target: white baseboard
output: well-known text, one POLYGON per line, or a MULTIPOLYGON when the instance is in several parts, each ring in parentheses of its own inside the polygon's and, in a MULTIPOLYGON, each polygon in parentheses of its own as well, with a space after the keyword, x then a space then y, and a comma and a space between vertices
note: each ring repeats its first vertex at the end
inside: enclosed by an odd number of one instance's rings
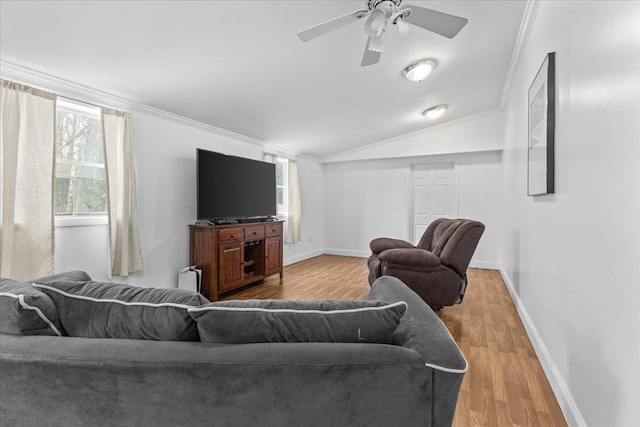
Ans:
POLYGON ((496 262, 477 260, 471 260, 470 264, 469 265, 470 268, 485 269, 494 270, 500 270, 500 265, 496 262))
POLYGON ((517 311, 544 371, 548 379, 569 427, 586 427, 586 424, 564 380, 545 345, 522 302, 516 292, 507 274, 501 266, 499 270, 513 301, 517 311))
POLYGON ((284 258, 283 265, 286 266, 292 264, 324 254, 326 252, 322 249, 319 249, 290 257, 284 258))
POLYGON ((345 256, 358 257, 363 258, 367 258, 371 255, 371 251, 361 251, 344 249, 330 248, 325 248, 324 252, 325 254, 345 256))

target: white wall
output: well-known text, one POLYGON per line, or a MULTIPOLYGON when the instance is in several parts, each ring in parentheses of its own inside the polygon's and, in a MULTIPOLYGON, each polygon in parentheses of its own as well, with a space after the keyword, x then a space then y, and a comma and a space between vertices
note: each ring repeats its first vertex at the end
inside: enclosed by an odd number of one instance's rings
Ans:
POLYGON ((640 2, 553 1, 540 3, 529 38, 522 52, 506 104, 505 151, 503 155, 506 211, 501 245, 503 272, 530 332, 539 339, 534 344, 571 425, 608 426, 639 426, 640 420, 640 263, 640 2), (556 141, 556 194, 536 197, 526 196, 527 91, 547 52, 556 51, 557 101, 556 141))
POLYGON ((57 227, 55 229, 54 268, 55 273, 73 270, 82 270, 87 272, 90 276, 96 280, 102 280, 106 279, 109 260, 108 245, 108 226, 105 218, 102 225, 92 225, 57 227))
POLYGON ((477 267, 498 268, 499 252, 498 244, 501 224, 501 187, 502 171, 500 150, 476 153, 468 153, 353 162, 331 163, 325 165, 325 187, 326 193, 325 216, 325 246, 328 253, 357 256, 370 256, 369 241, 377 237, 393 237, 412 241, 412 184, 410 168, 412 164, 455 162, 458 175, 458 216, 479 220, 485 224, 486 230, 474 255, 472 265, 477 267))
POLYGON ((195 161, 196 147, 254 159, 261 159, 263 150, 259 146, 166 120, 142 113, 134 112, 134 130, 139 212, 139 228, 145 268, 144 273, 132 276, 128 282, 144 286, 168 287, 177 286, 177 269, 188 264, 188 226, 196 221, 196 192, 195 161))
POLYGON ((304 260, 324 253, 325 237, 324 207, 325 203, 324 174, 323 166, 317 162, 303 158, 299 158, 298 163, 301 192, 301 205, 302 217, 300 242, 293 244, 284 244, 284 264, 286 265, 304 260))

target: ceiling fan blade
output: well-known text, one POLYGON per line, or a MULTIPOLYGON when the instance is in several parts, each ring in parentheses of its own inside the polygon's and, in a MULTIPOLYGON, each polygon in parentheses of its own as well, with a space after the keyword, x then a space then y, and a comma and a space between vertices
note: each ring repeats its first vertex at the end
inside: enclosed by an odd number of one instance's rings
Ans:
POLYGON ((372 51, 368 49, 369 44, 371 41, 371 37, 369 37, 363 56, 361 64, 362 67, 375 64, 379 62, 381 56, 381 52, 372 51))
POLYGON ((448 38, 452 38, 456 36, 461 29, 467 24, 468 19, 413 5, 406 5, 413 11, 404 20, 409 23, 438 34, 448 38))
POLYGON ((324 22, 299 32, 297 35, 301 40, 305 42, 339 28, 350 23, 358 19, 356 16, 360 11, 355 11, 324 22))

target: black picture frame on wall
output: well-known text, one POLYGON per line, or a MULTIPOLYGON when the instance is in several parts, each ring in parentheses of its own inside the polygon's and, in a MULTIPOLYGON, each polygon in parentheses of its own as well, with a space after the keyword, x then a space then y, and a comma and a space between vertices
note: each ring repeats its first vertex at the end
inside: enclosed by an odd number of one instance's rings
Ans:
POLYGON ((529 196, 534 196, 554 193, 555 189, 554 173, 555 169, 554 159, 555 145, 555 95, 556 91, 555 76, 555 52, 550 52, 546 56, 528 91, 528 128, 527 171, 528 175, 527 184, 527 191, 529 196))

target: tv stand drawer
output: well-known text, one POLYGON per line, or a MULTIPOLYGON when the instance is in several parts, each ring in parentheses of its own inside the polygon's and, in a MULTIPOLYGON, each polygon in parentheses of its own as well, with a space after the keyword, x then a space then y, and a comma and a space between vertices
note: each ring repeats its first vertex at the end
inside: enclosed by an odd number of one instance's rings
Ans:
POLYGON ((274 223, 265 225, 265 236, 267 237, 282 236, 283 234, 283 227, 282 222, 277 222, 279 223, 274 223))
POLYGON ((218 230, 218 240, 220 244, 234 243, 239 242, 244 242, 245 233, 245 227, 234 227, 230 228, 224 228, 218 230))
POLYGON ((245 227, 245 231, 244 233, 246 242, 247 241, 260 240, 264 238, 265 236, 265 227, 262 225, 257 225, 253 226, 249 226, 245 227))

